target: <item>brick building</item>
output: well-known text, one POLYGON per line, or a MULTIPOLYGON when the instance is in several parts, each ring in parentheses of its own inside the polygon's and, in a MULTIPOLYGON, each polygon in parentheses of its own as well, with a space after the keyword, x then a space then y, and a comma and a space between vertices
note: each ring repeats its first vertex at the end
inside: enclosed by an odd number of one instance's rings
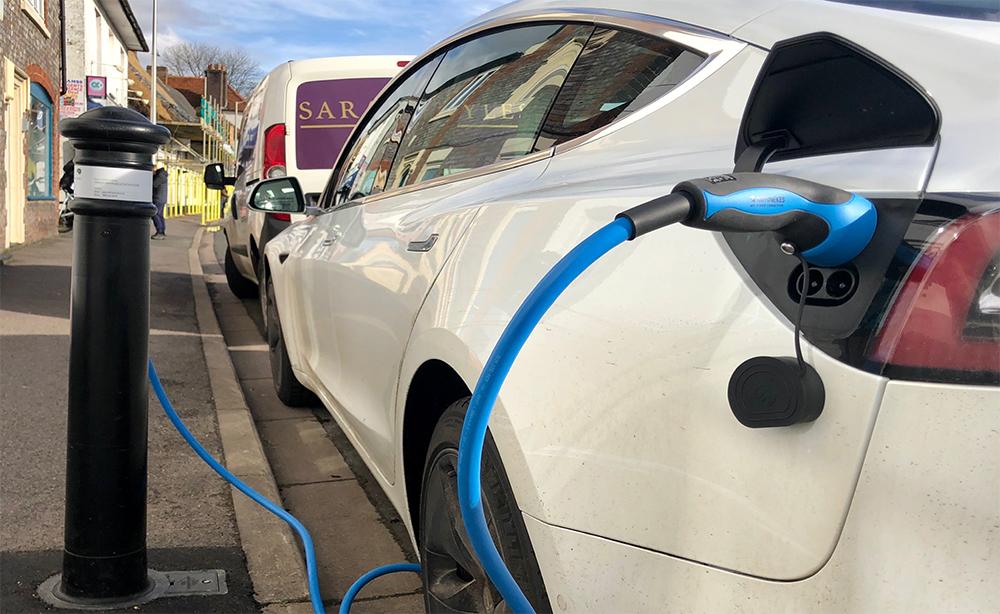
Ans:
POLYGON ((60 0, 0 0, 0 111, 0 240, 0 253, 13 244, 32 242, 56 232, 59 211, 58 186, 61 170, 58 130, 59 102, 62 91, 62 5, 60 0))
POLYGON ((234 88, 229 84, 226 66, 221 64, 209 64, 204 72, 203 76, 183 76, 169 75, 165 67, 158 67, 159 78, 184 96, 193 107, 198 109, 203 98, 222 113, 227 121, 233 125, 238 125, 246 105, 244 97, 234 88))

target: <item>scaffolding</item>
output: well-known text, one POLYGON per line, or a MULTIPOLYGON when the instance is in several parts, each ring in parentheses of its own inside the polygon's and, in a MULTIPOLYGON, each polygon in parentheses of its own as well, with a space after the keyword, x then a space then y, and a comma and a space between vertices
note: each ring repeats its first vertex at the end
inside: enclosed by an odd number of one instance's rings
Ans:
POLYGON ((169 156, 165 163, 168 174, 168 199, 164 214, 167 219, 185 216, 200 216, 202 225, 217 226, 232 189, 220 190, 209 189, 203 181, 203 166, 211 162, 221 162, 229 172, 235 164, 236 127, 219 112, 213 101, 203 97, 198 112, 201 137, 200 144, 193 137, 190 147, 174 139, 176 145, 174 155, 169 156))

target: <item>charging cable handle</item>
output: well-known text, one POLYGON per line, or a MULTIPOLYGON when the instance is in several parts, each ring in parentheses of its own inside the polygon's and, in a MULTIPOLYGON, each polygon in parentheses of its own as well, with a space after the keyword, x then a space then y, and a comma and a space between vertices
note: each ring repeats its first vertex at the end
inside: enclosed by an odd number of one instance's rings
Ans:
POLYGON ((778 235, 780 243, 790 246, 812 264, 819 266, 837 266, 853 260, 866 248, 874 235, 878 218, 876 209, 870 201, 856 194, 821 184, 788 176, 749 172, 713 176, 679 183, 670 195, 658 198, 618 215, 632 220, 636 228, 636 237, 674 222, 683 213, 682 222, 687 226, 716 231, 743 232, 773 231, 778 235))

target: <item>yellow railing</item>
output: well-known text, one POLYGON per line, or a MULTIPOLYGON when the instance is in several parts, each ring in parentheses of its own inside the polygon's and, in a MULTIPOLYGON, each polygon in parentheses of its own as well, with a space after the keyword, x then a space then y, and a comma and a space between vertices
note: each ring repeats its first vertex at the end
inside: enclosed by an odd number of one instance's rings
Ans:
POLYGON ((164 213, 164 217, 168 219, 185 216, 200 216, 202 225, 210 225, 221 219, 223 197, 220 191, 207 188, 204 183, 202 174, 185 168, 171 167, 168 171, 168 198, 164 213))

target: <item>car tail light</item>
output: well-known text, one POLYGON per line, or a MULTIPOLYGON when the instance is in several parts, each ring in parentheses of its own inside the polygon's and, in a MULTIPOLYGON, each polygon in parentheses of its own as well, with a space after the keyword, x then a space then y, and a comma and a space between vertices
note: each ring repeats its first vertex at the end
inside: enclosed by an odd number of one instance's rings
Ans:
POLYGON ((268 128, 265 133, 264 144, 264 151, 263 174, 265 179, 277 178, 286 176, 286 151, 285 142, 286 130, 284 124, 276 124, 268 128))
POLYGON ((291 222, 291 215, 288 213, 271 213, 270 216, 274 219, 280 221, 291 222))
POLYGON ((399 68, 406 67, 409 63, 409 61, 405 60, 404 60, 397 61, 397 67, 401 67, 399 68))
POLYGON ((969 213, 938 229, 911 267, 876 336, 868 359, 885 365, 887 372, 894 368, 958 372, 965 374, 956 381, 984 380, 992 383, 1000 380, 1000 211, 995 210, 982 215, 969 213))

